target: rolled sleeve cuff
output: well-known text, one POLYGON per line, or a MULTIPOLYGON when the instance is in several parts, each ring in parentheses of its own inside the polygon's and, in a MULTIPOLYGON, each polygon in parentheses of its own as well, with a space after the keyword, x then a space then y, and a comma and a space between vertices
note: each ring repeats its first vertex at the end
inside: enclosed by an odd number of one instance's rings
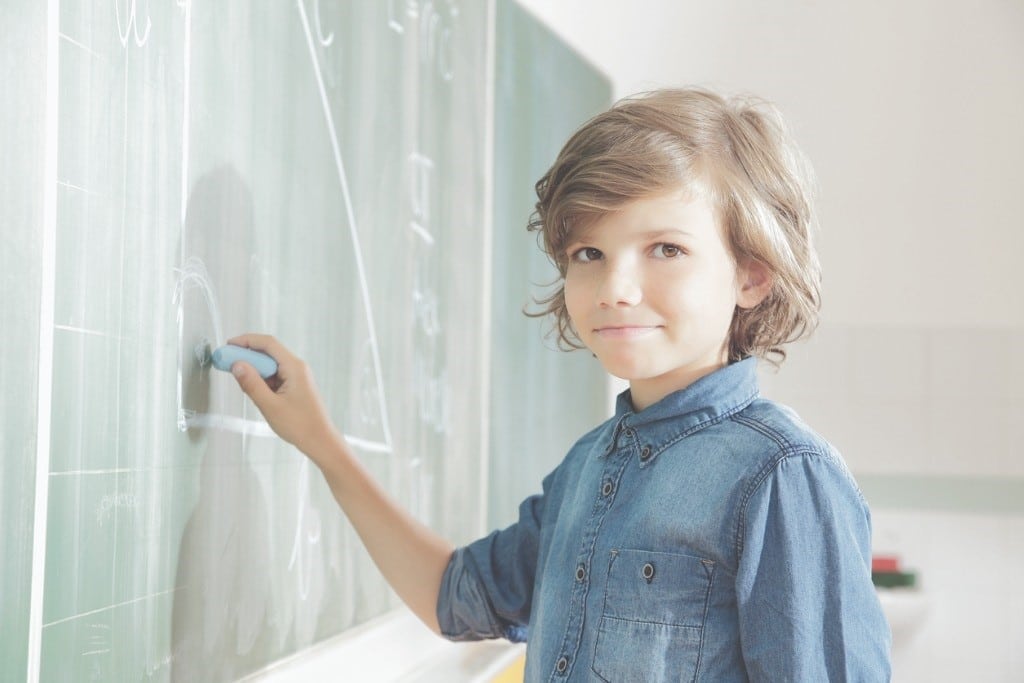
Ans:
POLYGON ((455 641, 468 641, 498 638, 505 638, 513 642, 525 642, 527 630, 524 626, 509 623, 498 617, 488 597, 488 591, 480 579, 472 554, 465 548, 459 548, 452 556, 442 578, 437 607, 437 616, 441 633, 445 638, 455 641))

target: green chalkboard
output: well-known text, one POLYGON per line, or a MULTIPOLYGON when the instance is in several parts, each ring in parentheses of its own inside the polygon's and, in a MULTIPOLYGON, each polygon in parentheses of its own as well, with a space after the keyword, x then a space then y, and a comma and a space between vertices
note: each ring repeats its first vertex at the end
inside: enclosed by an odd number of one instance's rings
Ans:
POLYGON ((610 80, 516 3, 510 1, 497 4, 495 126, 494 330, 493 397, 491 405, 491 494, 488 502, 489 522, 498 528, 515 520, 521 498, 540 491, 541 480, 561 459, 573 442, 607 416, 607 376, 590 353, 559 351, 548 319, 525 318, 519 311, 538 309, 533 300, 546 292, 558 272, 539 249, 536 235, 525 230, 536 199, 534 185, 578 126, 611 104, 612 90, 610 80))
POLYGON ((227 375, 204 366, 195 350, 247 330, 273 332, 310 363, 335 420, 372 471, 412 513, 459 544, 487 531, 489 498, 504 511, 539 481, 579 430, 601 418, 604 380, 590 361, 545 349, 538 323, 520 315, 536 283, 551 277, 525 227, 532 184, 571 129, 609 100, 608 83, 510 2, 438 0, 292 0, 200 2, 189 0, 9 0, 0 6, 0 68, 6 93, 0 108, 1 316, 6 334, 0 365, 0 475, 0 680, 219 681, 238 679, 374 618, 398 605, 313 467, 274 435, 227 375), (537 426, 522 440, 523 409, 533 409, 537 426), (498 485, 489 496, 487 470, 498 485))
POLYGON ((32 568, 34 488, 37 444, 37 372, 42 240, 39 228, 43 220, 43 202, 39 192, 44 174, 46 97, 40 83, 46 83, 46 3, 24 1, 0 3, 0 25, 4 36, 0 42, 0 78, 4 93, 0 105, 0 208, 3 217, 0 235, 0 324, 4 332, 4 352, 0 359, 0 570, 0 681, 25 680, 32 568))
POLYGON ((275 438, 227 375, 204 368, 193 351, 248 329, 274 332, 310 362, 335 417, 372 470, 415 514, 459 542, 482 530, 483 375, 485 234, 487 215, 489 6, 485 3, 276 0, 272 2, 4 2, 3 69, 19 96, 5 101, 3 192, 21 201, 4 225, 4 272, 22 291, 4 289, 3 316, 19 328, 17 362, 3 360, 3 670, 0 678, 55 680, 231 680, 371 618, 396 604, 315 471, 298 453, 275 438), (51 178, 40 158, 51 143, 57 152, 51 178), (36 448, 39 424, 47 425, 48 448, 36 448), (52 382, 37 393, 37 378, 52 373, 52 382), (55 112, 54 130, 46 129, 46 110, 55 112), (44 420, 34 419, 38 394, 44 420), (50 258, 50 281, 39 273, 50 258), (37 499, 45 514, 32 519, 37 499))

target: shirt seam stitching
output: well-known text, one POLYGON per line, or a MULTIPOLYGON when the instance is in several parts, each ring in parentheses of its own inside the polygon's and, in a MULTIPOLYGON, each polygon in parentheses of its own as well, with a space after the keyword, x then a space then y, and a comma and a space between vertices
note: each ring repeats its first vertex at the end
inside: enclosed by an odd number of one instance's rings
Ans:
POLYGON ((645 465, 650 464, 658 454, 666 450, 679 441, 702 429, 724 421, 731 418, 736 419, 738 414, 747 408, 758 396, 759 392, 755 389, 751 394, 728 410, 700 422, 688 428, 664 443, 656 449, 652 448, 652 452, 650 457, 645 465))
POLYGON ((734 549, 736 556, 736 565, 737 573, 744 546, 745 539, 743 531, 747 514, 747 508, 750 501, 762 485, 778 468, 782 462, 794 457, 817 457, 828 460, 831 456, 818 450, 804 445, 795 446, 786 440, 786 445, 780 449, 774 457, 764 466, 747 487, 741 500, 737 520, 734 543, 734 549))

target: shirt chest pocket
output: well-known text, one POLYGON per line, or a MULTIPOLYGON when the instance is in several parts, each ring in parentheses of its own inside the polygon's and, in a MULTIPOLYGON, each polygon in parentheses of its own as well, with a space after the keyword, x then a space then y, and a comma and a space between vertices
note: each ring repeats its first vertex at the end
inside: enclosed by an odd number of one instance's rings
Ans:
POLYGON ((714 562, 687 555, 629 549, 613 551, 609 565, 603 612, 599 624, 592 669, 601 679, 609 682, 674 681, 691 681, 696 676, 708 603, 715 567, 714 562))

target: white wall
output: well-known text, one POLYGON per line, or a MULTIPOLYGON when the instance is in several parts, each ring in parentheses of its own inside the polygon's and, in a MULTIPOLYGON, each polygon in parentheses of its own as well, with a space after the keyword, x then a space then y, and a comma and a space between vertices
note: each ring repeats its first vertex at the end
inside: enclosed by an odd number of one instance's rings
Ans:
POLYGON ((791 404, 840 447, 855 473, 872 482, 913 485, 915 500, 933 498, 911 510, 889 495, 875 498, 875 539, 918 571, 930 614, 912 644, 898 652, 895 681, 1018 680, 1024 664, 1016 615, 1024 613, 1024 595, 1007 573, 1024 565, 1024 501, 987 509, 984 488, 1024 500, 1024 465, 1018 427, 1024 408, 1024 287, 1021 283, 1024 226, 1018 206, 1024 187, 1024 3, 1009 0, 828 3, 793 0, 769 3, 736 0, 696 3, 673 0, 521 0, 529 8, 612 77, 618 96, 658 86, 693 84, 760 95, 778 104, 818 171, 821 227, 818 243, 826 276, 822 325, 813 341, 795 346, 781 374, 764 376, 765 394, 791 404), (959 495, 958 483, 982 496, 959 495))
POLYGON ((1024 326, 1024 288, 1012 286, 1017 255, 1024 249, 1024 236, 1013 200, 1024 190, 1024 176, 1018 167, 1024 136, 1024 3, 1001 0, 945 2, 900 2, 819 3, 800 0, 766 3, 739 0, 693 3, 670 0, 558 0, 522 0, 527 6, 612 77, 618 95, 663 85, 696 84, 756 93, 779 105, 818 170, 823 228, 819 242, 828 280, 825 320, 853 324, 1024 326))

